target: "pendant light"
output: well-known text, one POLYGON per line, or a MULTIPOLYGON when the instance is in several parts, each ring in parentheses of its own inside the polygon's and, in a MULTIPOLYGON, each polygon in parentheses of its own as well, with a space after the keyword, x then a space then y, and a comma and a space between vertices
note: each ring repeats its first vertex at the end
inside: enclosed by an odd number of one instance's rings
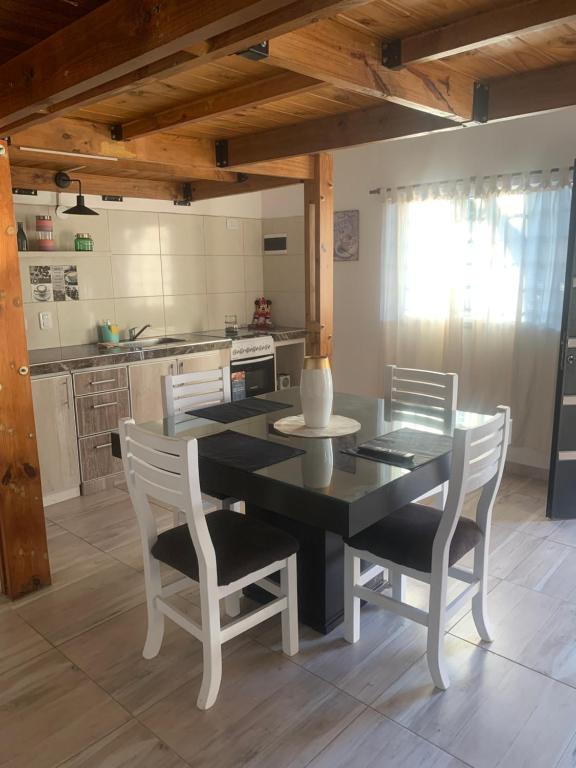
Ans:
POLYGON ((57 186, 62 189, 68 188, 71 183, 78 183, 78 194, 76 197, 76 205, 64 211, 64 213, 74 215, 99 215, 97 212, 89 208, 85 205, 85 200, 82 194, 81 179, 72 179, 65 171, 56 172, 54 179, 57 186))

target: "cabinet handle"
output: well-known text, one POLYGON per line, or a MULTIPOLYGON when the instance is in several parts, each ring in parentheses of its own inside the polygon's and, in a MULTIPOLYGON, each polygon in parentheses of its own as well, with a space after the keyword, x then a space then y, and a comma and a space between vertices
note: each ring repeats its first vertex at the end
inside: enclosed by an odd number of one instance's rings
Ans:
POLYGON ((95 450, 107 448, 112 446, 112 444, 111 442, 107 442, 109 443, 94 446, 94 448, 95 450))
POLYGON ((115 402, 99 404, 93 404, 91 407, 94 409, 104 408, 109 407, 118 406, 119 404, 116 400, 115 402))
POLYGON ((62 381, 62 386, 63 385, 66 391, 66 398, 62 405, 68 407, 66 408, 70 409, 70 399, 68 385, 68 381, 66 381, 68 380, 62 381))
POLYGON ((177 366, 178 364, 178 373, 181 374, 183 373, 183 363, 182 361, 178 361, 177 366))
POLYGON ((111 378, 111 379, 100 380, 98 381, 94 380, 89 382, 91 386, 103 384, 108 383, 115 383, 116 379, 115 378, 111 378))

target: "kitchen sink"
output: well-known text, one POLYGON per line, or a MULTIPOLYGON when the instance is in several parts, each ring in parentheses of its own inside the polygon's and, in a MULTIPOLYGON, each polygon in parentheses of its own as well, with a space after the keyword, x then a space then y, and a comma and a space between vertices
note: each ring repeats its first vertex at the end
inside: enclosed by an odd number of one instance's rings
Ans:
POLYGON ((185 339, 173 337, 156 337, 154 338, 139 338, 135 340, 128 340, 119 342, 119 346, 125 346, 130 348, 137 349, 144 347, 150 347, 175 343, 185 343, 185 339))

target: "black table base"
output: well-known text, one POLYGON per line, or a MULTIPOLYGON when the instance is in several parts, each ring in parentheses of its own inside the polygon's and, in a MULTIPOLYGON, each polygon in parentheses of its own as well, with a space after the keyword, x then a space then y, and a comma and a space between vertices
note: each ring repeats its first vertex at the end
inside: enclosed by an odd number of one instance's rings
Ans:
MULTIPOLYGON (((298 553, 298 587, 299 621, 326 635, 342 622, 344 617, 344 544, 341 536, 269 511, 253 505, 246 504, 246 514, 290 533, 300 542, 300 549, 298 553)), ((256 587, 250 587, 244 591, 250 597, 260 602, 268 601, 272 597, 266 591, 256 587)))

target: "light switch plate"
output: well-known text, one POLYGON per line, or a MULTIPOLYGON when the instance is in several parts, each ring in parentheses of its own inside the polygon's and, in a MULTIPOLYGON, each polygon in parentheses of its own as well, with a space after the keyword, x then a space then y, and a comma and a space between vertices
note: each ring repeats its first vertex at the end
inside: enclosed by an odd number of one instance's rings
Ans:
POLYGON ((43 312, 39 312, 39 325, 42 330, 48 330, 53 327, 52 320, 52 313, 47 311, 43 312))

